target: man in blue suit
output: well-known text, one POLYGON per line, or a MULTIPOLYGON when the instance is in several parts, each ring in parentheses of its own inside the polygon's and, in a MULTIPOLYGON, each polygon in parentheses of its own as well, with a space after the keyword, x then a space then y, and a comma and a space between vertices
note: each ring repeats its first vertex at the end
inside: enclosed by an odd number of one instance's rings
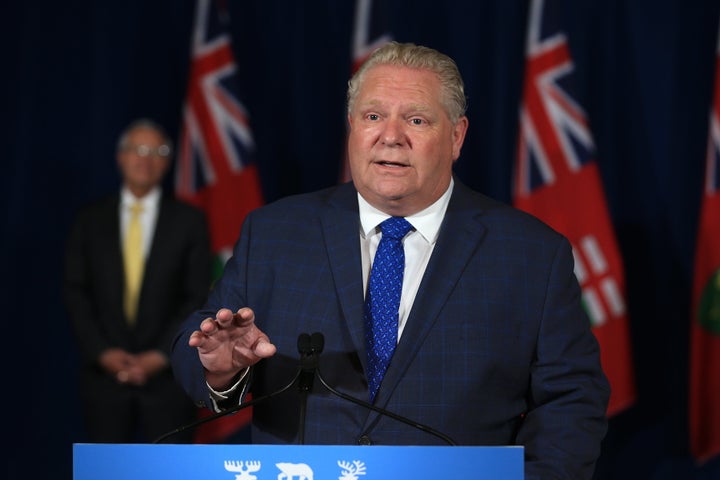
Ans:
MULTIPOLYGON (((252 212, 246 220, 234 254, 203 309, 190 316, 174 341, 172 361, 176 376, 196 403, 220 411, 238 405, 249 390, 256 399, 287 386, 298 368, 298 335, 320 331, 326 339, 317 370, 333 389, 425 425, 463 445, 524 445, 526 479, 566 478, 575 480, 591 478, 605 432, 609 387, 600 365, 598 346, 581 305, 581 292, 573 271, 572 249, 566 239, 533 217, 470 190, 452 176, 452 168, 460 153, 468 125, 463 81, 453 60, 435 50, 410 44, 390 43, 376 51, 348 84, 349 157, 353 182, 317 192, 286 198, 252 212), (371 314, 364 302, 382 233, 378 225, 389 217, 404 217, 413 227, 404 237, 404 276, 396 314, 395 349, 376 395, 369 391, 370 334, 364 320, 371 314)), ((293 388, 254 406, 253 443, 432 445, 446 442, 443 438, 332 394, 316 382, 302 410, 300 392, 293 388)))

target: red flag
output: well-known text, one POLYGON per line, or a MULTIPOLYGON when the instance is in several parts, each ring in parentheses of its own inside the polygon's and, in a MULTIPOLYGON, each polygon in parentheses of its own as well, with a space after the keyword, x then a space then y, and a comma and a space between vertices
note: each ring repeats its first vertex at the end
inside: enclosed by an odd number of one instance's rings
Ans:
POLYGON ((532 0, 530 9, 527 38, 526 67, 520 116, 518 147, 513 190, 513 201, 515 206, 536 216, 567 237, 572 244, 575 261, 575 272, 582 289, 583 302, 601 349, 601 362, 612 389, 608 410, 609 417, 621 411, 635 402, 635 387, 625 299, 625 287, 623 266, 607 207, 598 168, 594 159, 595 146, 585 113, 573 97, 573 64, 565 33, 558 27, 561 4, 554 0, 532 0))
POLYGON ((695 257, 694 278, 692 293, 692 317, 691 321, 689 422, 691 454, 701 463, 720 453, 720 194, 718 190, 720 183, 720 38, 716 55, 716 66, 713 104, 710 112, 709 133, 704 184, 695 257))
MULTIPOLYGON (((191 47, 191 63, 179 143, 175 187, 177 196, 203 209, 208 217, 212 247, 215 257, 215 275, 216 279, 230 255, 245 216, 251 211, 264 203, 260 187, 259 177, 253 158, 255 146, 247 112, 241 102, 237 65, 234 58, 228 27, 227 12, 211 0, 197 0, 191 47)), ((236 414, 206 423, 197 429, 196 440, 199 444, 220 442, 248 425, 251 417, 251 409, 246 409, 236 414)))
MULTIPOLYGON (((387 4, 381 0, 373 5, 373 0, 356 0, 352 52, 352 74, 354 74, 373 51, 391 40, 392 36, 388 32, 387 4)), ((345 154, 340 181, 345 183, 351 179, 347 156, 345 154)))

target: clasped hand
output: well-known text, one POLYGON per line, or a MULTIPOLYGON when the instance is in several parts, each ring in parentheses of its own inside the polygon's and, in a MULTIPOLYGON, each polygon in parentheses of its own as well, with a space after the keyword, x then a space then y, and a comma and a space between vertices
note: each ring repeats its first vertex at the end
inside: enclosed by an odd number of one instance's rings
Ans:
POLYGON ((139 386, 145 385, 151 378, 167 368, 169 364, 166 356, 160 351, 152 350, 136 353, 131 353, 120 348, 109 348, 100 354, 99 362, 103 369, 114 378, 118 383, 139 386))

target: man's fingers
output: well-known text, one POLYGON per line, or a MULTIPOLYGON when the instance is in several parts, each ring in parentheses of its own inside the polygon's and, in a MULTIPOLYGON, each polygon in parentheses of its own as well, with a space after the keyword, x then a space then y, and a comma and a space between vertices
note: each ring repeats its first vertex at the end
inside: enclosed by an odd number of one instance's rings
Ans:
POLYGON ((206 338, 204 333, 200 331, 194 331, 190 336, 189 340, 188 341, 188 345, 192 347, 197 347, 201 346, 204 342, 205 338, 206 338))
POLYGON ((241 327, 248 326, 254 322, 254 314, 253 310, 247 307, 243 307, 238 310, 234 317, 237 325, 241 327))
POLYGON ((220 328, 224 328, 230 326, 233 321, 233 315, 232 311, 226 308, 223 308, 217 311, 215 318, 215 321, 220 328))
POLYGON ((202 321, 200 325, 200 329, 203 333, 207 335, 211 335, 215 333, 219 328, 219 327, 215 320, 209 317, 202 321))
POLYGON ((277 350, 276 346, 268 341, 262 339, 257 342, 253 351, 257 356, 262 358, 266 358, 270 357, 275 354, 277 350))
POLYGON ((240 309, 235 314, 229 309, 225 308, 219 309, 214 320, 212 317, 208 317, 201 323, 200 327, 201 331, 207 335, 212 335, 218 330, 232 327, 233 325, 240 327, 245 327, 251 325, 254 321, 254 312, 249 308, 245 307, 240 309))

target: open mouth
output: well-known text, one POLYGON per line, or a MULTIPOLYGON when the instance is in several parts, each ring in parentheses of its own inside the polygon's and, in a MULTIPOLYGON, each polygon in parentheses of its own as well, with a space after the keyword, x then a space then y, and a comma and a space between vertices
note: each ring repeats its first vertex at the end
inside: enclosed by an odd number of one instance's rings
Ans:
POLYGON ((374 162, 377 164, 382 166, 391 167, 404 167, 408 166, 399 162, 386 161, 382 160, 384 161, 380 161, 374 162))

